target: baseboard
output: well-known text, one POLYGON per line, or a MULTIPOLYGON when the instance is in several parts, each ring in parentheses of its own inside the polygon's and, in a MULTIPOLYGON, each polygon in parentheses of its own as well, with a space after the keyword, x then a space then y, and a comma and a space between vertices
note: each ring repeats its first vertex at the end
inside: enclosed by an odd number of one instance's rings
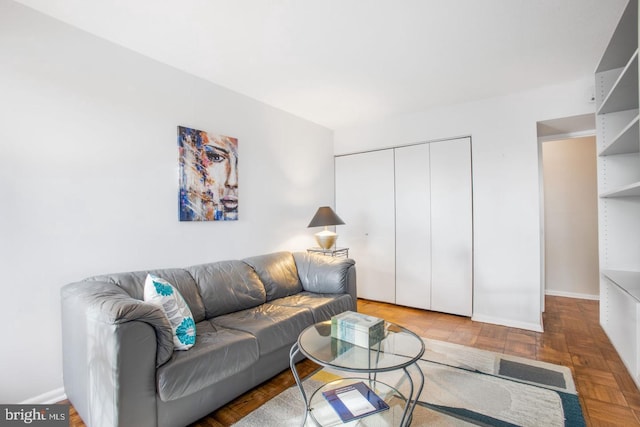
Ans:
POLYGON ((471 320, 485 323, 489 323, 499 325, 521 329, 529 330, 537 332, 543 332, 543 328, 541 323, 536 323, 522 322, 514 321, 509 319, 490 317, 492 316, 476 315, 474 314, 471 320))
POLYGON ((545 295, 554 296, 565 297, 579 299, 595 300, 599 300, 599 295, 576 293, 560 291, 550 290, 545 290, 545 295))
POLYGON ((67 399, 63 386, 59 388, 23 401, 19 404, 53 404, 67 399))

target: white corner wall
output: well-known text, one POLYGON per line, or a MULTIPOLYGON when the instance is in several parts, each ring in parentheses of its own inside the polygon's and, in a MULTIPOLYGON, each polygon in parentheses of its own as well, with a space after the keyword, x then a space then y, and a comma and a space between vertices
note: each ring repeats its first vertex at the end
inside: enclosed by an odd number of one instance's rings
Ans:
POLYGON ((480 101, 440 108, 335 130, 334 143, 336 155, 417 142, 471 135, 472 139, 474 232, 474 290, 473 319, 493 323, 533 330, 542 330, 541 317, 542 310, 539 159, 536 125, 538 121, 590 113, 594 112, 594 104, 589 102, 589 96, 593 83, 590 75, 581 80, 480 101))
POLYGON ((0 403, 55 401, 62 393, 60 314, 59 292, 62 285, 94 274, 188 265, 255 255, 277 250, 301 250, 313 244, 312 232, 305 228, 318 206, 333 202, 333 132, 139 55, 7 0, 0 0, 0 247, 3 343, 0 355, 0 403), (240 218, 238 222, 179 223, 176 125, 184 125, 239 138, 240 159, 239 174, 240 218))

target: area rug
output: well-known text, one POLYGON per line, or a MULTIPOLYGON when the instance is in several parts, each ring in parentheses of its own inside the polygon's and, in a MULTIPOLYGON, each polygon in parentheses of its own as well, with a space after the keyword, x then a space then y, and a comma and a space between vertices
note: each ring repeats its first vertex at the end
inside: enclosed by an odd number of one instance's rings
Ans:
MULTIPOLYGON (((418 364, 425 377, 425 384, 412 418, 411 426, 469 426, 473 425, 490 426, 585 426, 584 420, 570 369, 566 367, 424 338, 426 352, 418 364)), ((234 427, 268 427, 301 426, 304 415, 304 408, 299 389, 295 386, 288 389, 236 423, 234 427)), ((374 415, 343 425, 372 427, 393 424, 400 420, 403 402, 397 399, 385 417, 374 415)), ((324 368, 303 381, 308 396, 321 385, 337 379, 344 374, 324 368)), ((380 373, 377 379, 395 387, 403 393, 408 394, 408 382, 401 372, 380 373)), ((316 425, 311 419, 307 419, 306 425, 316 425)), ((342 425, 338 418, 336 425, 342 425)))

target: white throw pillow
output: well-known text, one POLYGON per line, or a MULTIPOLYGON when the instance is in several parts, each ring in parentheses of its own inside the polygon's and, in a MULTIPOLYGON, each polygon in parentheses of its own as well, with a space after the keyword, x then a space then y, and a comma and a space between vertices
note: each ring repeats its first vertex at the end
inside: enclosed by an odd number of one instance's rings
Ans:
POLYGON ((170 323, 173 331, 174 348, 177 350, 187 350, 195 344, 196 334, 196 328, 192 313, 178 290, 171 284, 167 281, 154 275, 148 274, 145 281, 144 294, 144 301, 151 303, 162 308, 170 323))

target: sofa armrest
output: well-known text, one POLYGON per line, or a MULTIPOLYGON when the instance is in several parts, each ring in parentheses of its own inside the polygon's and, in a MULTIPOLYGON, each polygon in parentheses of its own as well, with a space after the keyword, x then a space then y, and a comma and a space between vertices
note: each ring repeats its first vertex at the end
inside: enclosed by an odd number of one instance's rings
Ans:
POLYGON ((357 297, 357 293, 355 263, 354 259, 344 258, 337 258, 307 253, 299 252, 293 254, 301 283, 304 290, 316 293, 330 293, 334 294, 347 293, 351 295, 353 302, 352 310, 356 311, 357 297))
POLYGON ((149 324, 155 332, 157 343, 156 366, 160 366, 170 359, 174 351, 173 336, 171 326, 165 314, 159 307, 131 297, 122 289, 113 283, 94 281, 87 281, 70 284, 61 289, 62 306, 73 304, 84 309, 87 321, 91 320, 109 325, 114 325, 134 321, 139 321, 149 324))
POLYGON ((87 281, 64 286, 61 291, 62 319, 63 375, 66 395, 88 426, 156 426, 156 366, 165 362, 171 357, 173 350, 172 332, 168 320, 159 308, 130 297, 125 291, 112 283, 87 281))

